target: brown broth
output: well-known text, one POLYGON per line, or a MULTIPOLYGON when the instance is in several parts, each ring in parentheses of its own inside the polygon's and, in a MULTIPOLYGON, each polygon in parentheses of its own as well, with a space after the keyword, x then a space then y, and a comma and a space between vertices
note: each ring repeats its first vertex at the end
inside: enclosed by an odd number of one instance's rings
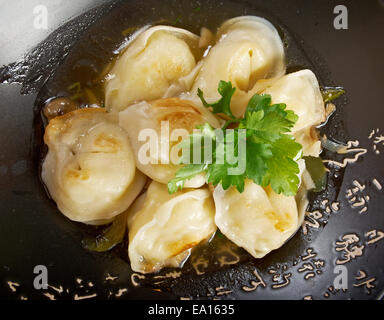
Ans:
MULTIPOLYGON (((214 32, 219 25, 228 18, 242 12, 240 7, 213 15, 205 16, 202 7, 200 19, 197 11, 188 18, 180 19, 179 13, 174 13, 174 19, 168 17, 161 19, 143 19, 136 25, 132 26, 130 21, 124 20, 124 5, 121 14, 114 12, 90 29, 73 48, 69 55, 40 92, 36 104, 38 117, 35 121, 35 143, 40 167, 47 151, 42 139, 42 134, 46 121, 41 111, 46 102, 58 97, 66 97, 76 102, 79 107, 86 107, 95 103, 100 107, 104 107, 104 78, 118 56, 116 50, 139 28, 148 23, 152 25, 165 24, 184 28, 193 32, 198 33, 201 27, 207 27, 214 32), (107 29, 108 22, 112 31, 107 29)), ((236 246, 218 231, 211 241, 202 244, 193 249, 191 255, 184 265, 183 272, 184 276, 215 272, 220 269, 254 260, 246 251, 236 246)), ((285 45, 287 60, 287 73, 306 68, 313 69, 319 79, 321 85, 333 85, 326 67, 315 53, 311 53, 312 59, 308 61, 308 55, 284 25, 280 24, 267 16, 279 31, 285 45)), ((327 189, 322 195, 316 194, 309 194, 310 208, 317 207, 324 197, 335 199, 339 191, 344 173, 343 170, 331 173, 327 189)), ((331 117, 326 126, 321 128, 321 132, 326 132, 328 137, 336 137, 335 139, 342 140, 342 116, 331 117)), ((288 242, 283 249, 286 255, 293 256, 302 250, 302 235, 298 234, 288 242)), ((127 251, 128 242, 126 236, 124 242, 114 248, 110 253, 118 256, 128 262, 127 251)), ((100 228, 78 224, 79 230, 86 235, 100 233, 100 228)), ((272 254, 257 262, 261 265, 268 265, 277 255, 272 254)), ((331 158, 331 154, 325 151, 322 156, 331 158)), ((159 274, 166 274, 170 269, 165 269, 159 274)), ((207 8, 207 12, 214 10, 214 8, 207 8)), ((159 286, 164 288, 169 284, 165 284, 159 286)), ((340 114, 341 110, 337 109, 336 114, 340 114)))

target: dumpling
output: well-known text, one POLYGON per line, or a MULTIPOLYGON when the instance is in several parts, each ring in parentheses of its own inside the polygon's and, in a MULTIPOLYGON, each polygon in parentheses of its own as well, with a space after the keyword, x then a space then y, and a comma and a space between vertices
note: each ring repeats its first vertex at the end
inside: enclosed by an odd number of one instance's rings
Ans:
POLYGON ((135 161, 126 132, 117 125, 117 117, 106 113, 104 109, 80 109, 55 118, 50 121, 45 131, 44 140, 48 147, 48 152, 42 167, 42 178, 51 196, 56 203, 60 211, 71 220, 91 224, 102 224, 108 222, 120 213, 126 210, 135 199, 142 189, 146 180, 145 176, 135 169, 135 161))
POLYGON ((272 103, 285 103, 287 106, 287 110, 293 110, 299 117, 298 121, 292 129, 292 132, 296 139, 303 147, 303 152, 304 156, 319 156, 321 149, 321 143, 312 129, 315 126, 320 124, 326 120, 326 116, 324 103, 317 79, 314 73, 310 70, 306 69, 294 73, 288 74, 275 81, 265 80, 267 81, 260 80, 255 87, 262 88, 261 93, 270 94, 272 98, 272 103))
MULTIPOLYGON (((191 32, 182 29, 166 26, 155 26, 143 32, 127 47, 123 53, 117 60, 106 80, 105 93, 105 101, 108 110, 116 111, 120 111, 124 109, 134 102, 157 99, 163 97, 172 85, 180 88, 179 91, 187 90, 190 88, 183 88, 183 83, 178 81, 181 78, 188 75, 196 66, 196 59, 194 55, 194 51, 198 50, 199 37, 191 32)), ((178 92, 173 88, 172 93, 178 92)))
POLYGON ((190 249, 202 241, 210 238, 216 230, 214 220, 215 208, 211 194, 207 188, 191 190, 186 189, 170 195, 165 185, 152 181, 145 195, 138 198, 128 211, 129 244, 128 249, 132 270, 136 272, 146 273, 155 272, 164 267, 180 267, 190 253, 190 249))
MULTIPOLYGON (((203 107, 197 107, 190 101, 177 98, 169 98, 167 99, 161 99, 150 102, 144 101, 134 105, 119 113, 119 120, 120 126, 126 130, 129 136, 136 159, 137 168, 152 179, 158 182, 166 184, 175 177, 175 173, 181 166, 177 164, 178 154, 176 145, 190 134, 196 126, 207 122, 216 128, 220 127, 220 123, 217 119, 210 111, 203 107), (170 138, 167 140, 161 141, 162 133, 164 138, 170 138), (152 137, 157 138, 152 141, 152 137), (148 154, 149 150, 153 151, 148 154), (169 125, 167 130, 167 122, 169 125)), ((198 188, 206 182, 204 176, 199 175, 190 180, 185 182, 185 187, 189 187, 198 188)))
POLYGON ((297 142, 302 145, 303 156, 308 156, 319 157, 320 154, 322 150, 321 143, 321 142, 318 137, 318 133, 317 133, 315 128, 314 127, 310 127, 294 132, 293 134, 295 138, 296 142, 297 142))
MULTIPOLYGON (((233 242, 247 251, 256 258, 261 258, 271 251, 280 247, 297 231, 302 222, 303 213, 299 213, 295 197, 289 197, 282 195, 276 194, 270 187, 264 188, 254 183, 250 180, 246 180, 245 185, 244 192, 240 194, 234 186, 224 191, 221 185, 217 186, 213 193, 216 209, 215 222, 217 226, 224 235, 233 242)), ((300 200, 305 198, 300 192, 300 200)))
POLYGON ((219 28, 217 36, 218 40, 205 58, 191 90, 191 95, 195 97, 198 87, 202 90, 207 101, 215 101, 221 98, 217 90, 220 80, 231 81, 232 85, 237 88, 232 100, 231 105, 232 113, 238 117, 242 116, 248 101, 252 96, 249 94, 258 79, 272 78, 282 76, 285 72, 285 58, 283 44, 277 31, 272 24, 263 18, 252 16, 244 16, 231 19, 227 21, 219 28))
MULTIPOLYGON (((292 110, 300 117, 292 130, 294 132, 317 125, 325 121, 325 110, 324 103, 317 79, 314 73, 310 70, 306 69, 286 75, 274 82, 270 81, 266 88, 260 93, 270 94, 272 98, 272 103, 285 103, 287 106, 287 110, 292 110)), ((263 81, 259 81, 258 86, 262 85, 263 81)))

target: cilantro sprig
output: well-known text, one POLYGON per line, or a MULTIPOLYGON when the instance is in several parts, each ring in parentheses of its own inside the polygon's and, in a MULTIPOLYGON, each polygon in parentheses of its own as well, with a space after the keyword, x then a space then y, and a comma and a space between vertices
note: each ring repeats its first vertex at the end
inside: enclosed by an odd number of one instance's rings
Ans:
POLYGON ((222 80, 219 83, 218 90, 219 94, 223 97, 220 100, 215 103, 210 104, 206 101, 204 97, 203 92, 200 88, 198 88, 198 92, 197 94, 204 106, 211 109, 213 113, 222 114, 227 116, 231 119, 235 119, 231 111, 230 106, 231 99, 236 89, 236 88, 232 87, 232 86, 231 82, 226 82, 222 80))
POLYGON ((185 181, 201 173, 205 173, 207 183, 211 183, 215 186, 221 184, 224 190, 234 185, 239 192, 244 192, 244 179, 251 179, 257 184, 265 187, 270 185, 276 193, 291 196, 296 194, 299 186, 299 168, 297 162, 302 153, 302 147, 290 133, 298 118, 294 112, 286 109, 286 105, 282 103, 278 104, 272 104, 270 95, 265 94, 261 95, 255 94, 249 101, 243 118, 234 118, 230 108, 230 101, 236 89, 232 87, 231 82, 220 81, 218 90, 222 98, 217 102, 210 104, 204 99, 203 92, 199 89, 198 94, 204 106, 211 109, 213 113, 224 114, 227 120, 223 127, 216 130, 207 123, 198 127, 198 131, 191 134, 188 139, 181 142, 182 155, 181 162, 184 166, 177 171, 175 178, 168 182, 168 193, 173 193, 184 187, 185 181), (245 162, 245 169, 237 174, 229 173, 237 168, 240 160, 245 162), (196 142, 199 147, 200 161, 194 161, 193 153, 196 142), (230 129, 232 134, 228 134, 227 126, 234 123, 238 124, 236 128, 230 129), (245 147, 246 153, 241 152, 241 141, 245 147), (239 158, 243 155, 244 159, 239 158))

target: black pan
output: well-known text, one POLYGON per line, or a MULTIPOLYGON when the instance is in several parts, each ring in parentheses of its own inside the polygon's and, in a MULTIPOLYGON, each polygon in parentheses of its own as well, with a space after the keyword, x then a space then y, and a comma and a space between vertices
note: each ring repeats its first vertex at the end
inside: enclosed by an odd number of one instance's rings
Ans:
POLYGON ((384 271, 383 267, 384 243, 384 216, 382 212, 384 185, 383 157, 384 149, 380 136, 384 133, 382 99, 384 64, 382 57, 384 46, 381 38, 384 30, 384 2, 279 0, 269 1, 160 1, 146 1, 108 1, 63 25, 22 59, 0 69, 0 104, 3 115, 1 119, 0 192, 0 298, 5 299, 77 299, 81 298, 116 299, 215 299, 381 299, 384 292, 384 271), (171 269, 163 270, 160 274, 142 277, 131 271, 126 252, 126 241, 107 253, 92 253, 83 248, 81 242, 89 230, 61 215, 47 195, 39 177, 39 167, 44 150, 42 141, 43 127, 40 111, 42 105, 48 98, 67 94, 66 89, 73 81, 88 82, 97 76, 124 39, 122 31, 148 24, 163 23, 186 28, 197 34, 203 25, 213 29, 228 18, 245 14, 265 16, 278 28, 286 46, 288 61, 288 72, 310 67, 316 73, 322 86, 343 86, 348 94, 336 101, 337 111, 320 131, 337 142, 359 141, 351 145, 351 153, 341 156, 327 151, 322 158, 338 161, 357 156, 357 161, 342 168, 330 165, 327 191, 312 195, 305 226, 281 248, 257 261, 239 249, 239 262, 231 253, 211 254, 220 241, 215 239, 204 254, 210 256, 212 267, 200 274, 189 261, 185 264, 181 274, 171 269), (335 6, 342 4, 348 9, 348 30, 338 30, 334 28, 335 6), (48 289, 34 289, 34 267, 44 265, 48 271, 48 289), (335 279, 340 272, 346 272, 347 290, 335 289, 335 279), (225 265, 218 269, 219 262, 226 261, 225 265))

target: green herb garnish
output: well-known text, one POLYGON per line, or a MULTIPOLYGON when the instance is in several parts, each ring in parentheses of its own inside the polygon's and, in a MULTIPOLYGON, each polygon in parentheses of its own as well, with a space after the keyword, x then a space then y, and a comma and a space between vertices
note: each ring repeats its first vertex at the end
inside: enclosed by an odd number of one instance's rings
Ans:
POLYGON ((121 242, 124 238, 126 230, 126 226, 127 212, 124 212, 115 218, 111 225, 110 225, 105 229, 103 229, 101 233, 94 237, 89 236, 82 240, 82 244, 85 249, 96 252, 103 252, 107 251, 111 249, 121 242))
POLYGON ((203 93, 201 89, 198 89, 198 93, 197 94, 198 96, 201 100, 204 106, 208 108, 212 108, 212 112, 218 114, 223 114, 227 116, 232 119, 236 118, 232 114, 230 107, 230 105, 231 99, 236 89, 236 88, 232 87, 232 86, 231 82, 220 81, 219 83, 218 90, 219 94, 223 97, 218 101, 216 102, 211 104, 207 103, 204 97, 203 93))
POLYGON ((320 192, 325 190, 327 182, 327 172, 322 159, 318 157, 308 156, 303 157, 304 161, 305 159, 306 168, 311 177, 313 182, 314 182, 314 187, 313 191, 316 192, 320 192))
POLYGON ((71 95, 70 99, 74 101, 80 98, 81 98, 82 94, 82 88, 80 82, 76 82, 72 84, 67 88, 71 95))
POLYGON ((192 134, 179 145, 183 151, 181 161, 184 166, 177 171, 175 178, 168 182, 168 193, 173 193, 183 188, 185 180, 193 178, 196 174, 205 173, 207 182, 217 186, 220 182, 223 188, 227 189, 231 186, 235 186, 239 192, 243 192, 245 179, 251 179, 257 184, 265 187, 270 185, 275 192, 290 196, 296 194, 299 186, 299 169, 297 161, 301 156, 302 146, 296 142, 290 132, 299 117, 292 111, 288 111, 285 104, 271 104, 271 95, 261 95, 255 94, 250 100, 247 106, 244 118, 235 118, 230 110, 230 100, 235 91, 230 82, 220 81, 218 91, 222 97, 218 102, 210 104, 205 101, 202 90, 198 89, 198 95, 206 107, 212 108, 212 112, 226 115, 229 119, 221 129, 215 129, 207 123, 198 127, 199 131, 192 134), (200 147, 201 163, 192 162, 194 147, 197 140, 200 147), (238 127, 230 130, 230 135, 226 129, 230 123, 238 123, 238 127), (245 166, 244 170, 236 173, 240 161, 244 161, 245 166), (207 157, 208 149, 212 144, 212 151, 211 157, 207 157), (241 151, 242 141, 246 152, 241 151))
POLYGON ((325 103, 332 101, 338 98, 344 94, 345 94, 345 90, 343 88, 339 87, 326 87, 321 90, 321 91, 324 102, 325 103))

